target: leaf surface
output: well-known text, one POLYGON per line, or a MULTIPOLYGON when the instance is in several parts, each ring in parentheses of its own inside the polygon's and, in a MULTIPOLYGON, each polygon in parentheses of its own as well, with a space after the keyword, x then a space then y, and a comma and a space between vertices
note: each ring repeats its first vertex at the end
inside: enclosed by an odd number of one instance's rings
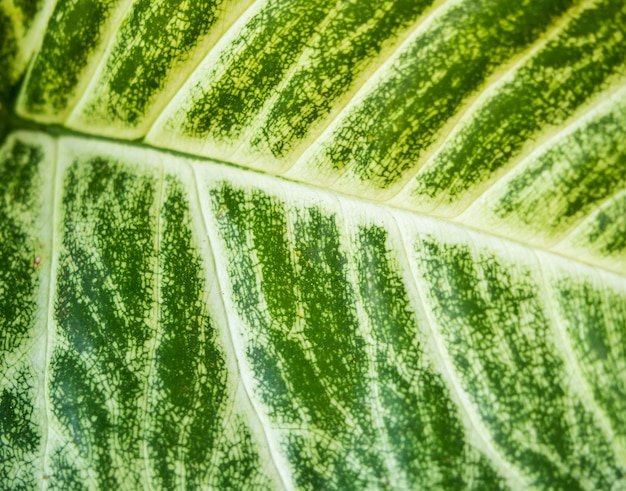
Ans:
MULTIPOLYGON (((626 484, 626 60, 626 6, 619 0, 508 2, 461 0, 434 3, 382 0, 368 3, 279 1, 139 2, 62 1, 33 8, 31 17, 48 28, 37 34, 12 34, 1 45, 11 56, 1 70, 16 96, 3 92, 4 105, 23 119, 50 125, 35 132, 13 116, 0 151, 0 333, 0 487, 4 489, 618 489, 626 484), (17 83, 31 51, 35 53, 19 87, 17 83)), ((22 22, 13 5, 2 4, 2 14, 14 24, 22 22)))

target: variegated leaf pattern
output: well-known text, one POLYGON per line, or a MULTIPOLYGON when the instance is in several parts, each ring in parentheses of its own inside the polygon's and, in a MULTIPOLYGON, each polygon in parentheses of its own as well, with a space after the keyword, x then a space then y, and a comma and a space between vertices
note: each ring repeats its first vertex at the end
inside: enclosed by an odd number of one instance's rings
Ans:
POLYGON ((8 127, 0 155, 0 489, 621 489, 626 487, 626 6, 623 0, 371 0, 207 0, 192 2, 129 0, 0 0, 0 133, 8 127))
POLYGON ((342 489, 387 488, 608 488, 624 480, 625 433, 626 287, 623 277, 449 223, 216 164, 130 146, 20 132, 9 137, 3 149, 5 216, 3 303, 4 314, 2 420, 3 453, 2 480, 10 488, 45 483, 49 488, 264 488, 342 489))

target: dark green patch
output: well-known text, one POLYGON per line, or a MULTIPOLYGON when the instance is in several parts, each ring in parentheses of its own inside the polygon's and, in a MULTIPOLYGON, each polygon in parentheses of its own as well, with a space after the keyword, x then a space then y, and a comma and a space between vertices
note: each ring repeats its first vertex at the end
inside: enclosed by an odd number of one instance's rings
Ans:
POLYGON ((34 387, 35 380, 31 372, 26 369, 12 374, 10 382, 2 374, 2 386, 0 390, 0 489, 13 490, 30 490, 37 486, 37 472, 33 460, 38 455, 41 438, 40 429, 36 418, 38 412, 33 405, 33 401, 36 394, 34 387))
MULTIPOLYGON (((457 111, 464 100, 479 89, 496 67, 508 60, 535 40, 548 26, 571 6, 572 2, 567 0, 543 0, 534 3, 532 9, 523 1, 468 0, 452 6, 404 49, 386 75, 361 103, 348 113, 323 149, 317 165, 327 165, 326 160, 339 172, 347 166, 359 179, 383 189, 390 187, 401 179, 406 172, 413 168, 422 154, 437 138, 442 127, 457 111)), ((428 189, 439 184, 435 181, 428 189)))
POLYGON ((62 347, 57 348, 52 362, 50 387, 54 414, 68 433, 69 441, 92 466, 99 486, 103 488, 119 487, 121 478, 141 488, 142 478, 135 463, 142 458, 141 450, 146 413, 140 402, 144 394, 145 379, 152 361, 147 345, 156 333, 146 321, 151 317, 155 300, 156 262, 155 236, 157 228, 154 204, 157 184, 154 178, 135 174, 117 162, 102 157, 88 161, 75 161, 64 178, 62 238, 55 304, 55 315, 62 347))
POLYGON ((0 107, 6 101, 12 86, 15 81, 14 76, 15 67, 14 66, 18 48, 18 41, 16 38, 15 29, 10 16, 5 11, 0 8, 0 107))
MULTIPOLYGON (((235 417, 233 423, 233 432, 236 437, 234 442, 222 437, 220 449, 220 460, 215 475, 215 489, 234 490, 244 488, 252 490, 268 490, 273 488, 259 465, 259 450, 252 438, 249 428, 239 417, 235 417)), ((222 426, 221 431, 231 430, 222 426)))
POLYGON ((416 246, 419 268, 429 286, 427 299, 456 371, 463 386, 496 444, 506 457, 530 476, 539 488, 580 489, 591 483, 595 488, 609 488, 623 475, 623 469, 593 418, 575 394, 568 393, 564 365, 552 340, 552 334, 541 295, 541 289, 529 264, 524 262, 514 265, 487 250, 476 252, 466 245, 446 244, 431 237, 424 237, 416 246), (594 456, 590 457, 587 448, 594 448, 594 456))
POLYGON ((595 402, 600 405, 611 422, 615 432, 624 440, 626 436, 626 382, 623 376, 623 364, 626 359, 626 293, 588 280, 583 281, 566 276, 553 281, 559 312, 564 322, 582 372, 592 389, 595 402))
POLYGON ((8 146, 3 147, 0 157, 0 253, 0 304, 2 308, 0 319, 0 354, 14 351, 29 334, 33 324, 36 305, 36 289, 38 281, 38 272, 34 265, 36 256, 39 252, 37 217, 39 213, 38 192, 38 168, 43 158, 43 152, 41 147, 16 138, 11 140, 8 146))
MULTIPOLYGON (((585 102, 606 87, 607 81, 612 75, 624 73, 626 53, 626 8, 622 0, 605 0, 589 7, 569 22, 565 30, 516 71, 516 76, 505 84, 472 115, 472 120, 447 144, 431 164, 416 176, 414 194, 430 200, 443 196, 446 203, 454 203, 461 196, 487 180, 520 152, 524 144, 545 129, 563 124, 585 102)), ((536 15, 544 15, 538 9, 536 15)))
POLYGON ((85 111, 88 119, 101 120, 107 124, 121 123, 126 127, 132 127, 141 123, 158 93, 162 90, 171 73, 182 68, 190 53, 209 32, 213 26, 223 2, 219 0, 204 0, 185 3, 174 0, 137 0, 133 5, 116 34, 114 45, 105 61, 104 76, 99 82, 96 91, 90 95, 85 111))
POLYGON ((28 29, 31 25, 36 16, 39 12, 43 6, 45 0, 12 0, 15 6, 22 11, 23 17, 23 21, 22 23, 24 28, 28 29))
POLYGON ((486 458, 471 448, 466 439, 465 429, 460 419, 459 410, 451 399, 447 387, 439 374, 435 372, 420 340, 424 331, 420 329, 404 283, 400 276, 395 252, 388 249, 386 231, 379 227, 360 228, 356 240, 360 247, 357 252, 357 268, 359 291, 369 320, 375 352, 375 370, 378 376, 371 382, 379 386, 379 395, 387 439, 393 456, 406 477, 408 486, 413 489, 459 489, 478 488, 501 489, 505 487, 503 476, 499 476, 486 458))
POLYGON ((297 68, 279 92, 260 128, 252 138, 251 143, 253 147, 266 147, 275 157, 284 157, 296 144, 307 136, 313 124, 325 117, 334 109, 333 105, 342 95, 353 89, 354 79, 368 67, 372 58, 378 55, 383 46, 393 41, 397 32, 408 27, 430 5, 430 0, 398 0, 391 2, 378 0, 365 2, 342 2, 329 15, 323 24, 319 25, 315 34, 305 45, 302 52, 308 59, 305 64, 299 59, 293 60, 297 68), (363 29, 365 24, 373 21, 373 25, 363 29), (346 37, 350 42, 341 43, 346 37))
POLYGON ((576 240, 576 243, 598 252, 602 255, 609 257, 622 257, 626 256, 626 193, 622 193, 621 195, 614 198, 608 204, 602 208, 589 224, 585 228, 576 240))
POLYGON ((367 362, 364 339, 359 331, 355 308, 355 293, 347 279, 348 263, 340 244, 340 234, 333 215, 315 207, 299 209, 291 214, 279 199, 259 191, 248 194, 223 182, 212 194, 214 211, 220 234, 228 252, 227 261, 235 306, 247 326, 246 351, 256 379, 258 395, 268 407, 273 422, 279 428, 286 426, 294 429, 284 435, 283 443, 298 483, 313 486, 317 479, 331 487, 359 488, 366 485, 371 474, 382 477, 386 471, 374 448, 375 435, 370 414, 365 410, 369 405, 367 362), (293 239, 287 239, 287 227, 292 220, 293 239), (365 466, 367 473, 358 472, 358 466, 365 466), (346 415, 350 415, 350 426, 346 426, 346 415))
MULTIPOLYGON (((180 183, 174 177, 166 177, 160 217, 160 239, 158 248, 159 268, 159 337, 154 356, 155 367, 148 379, 150 394, 151 420, 144 423, 149 435, 150 455, 153 459, 160 487, 172 489, 178 486, 176 460, 182 460, 189 488, 199 487, 210 469, 223 427, 223 415, 226 392, 226 373, 224 355, 216 344, 216 332, 210 317, 205 293, 206 281, 201 261, 196 252, 196 244, 192 232, 187 199, 180 183)), ((242 477, 236 473, 233 478, 242 477)))
POLYGON ((35 59, 23 92, 25 98, 24 105, 27 111, 37 116, 44 114, 50 117, 67 110, 68 101, 75 95, 76 88, 91 57, 101 41, 102 31, 105 27, 113 10, 118 7, 119 0, 95 0, 80 1, 74 0, 64 0, 56 3, 55 8, 50 18, 40 50, 35 59))
POLYGON ((182 131, 191 136, 202 139, 210 135, 219 141, 240 136, 246 124, 259 110, 270 96, 287 71, 298 59, 302 50, 335 3, 330 0, 314 2, 307 0, 291 0, 287 1, 269 1, 243 28, 228 50, 223 53, 217 64, 222 67, 218 76, 193 89, 197 91, 197 95, 185 114, 182 131))
MULTIPOLYGON (((5 133, 7 125, 8 115, 8 111, 6 107, 3 103, 3 99, 0 95, 0 142, 4 142, 5 138, 5 133)), ((0 67, 0 74, 2 69, 0 67)), ((1 88, 0 91, 1 94, 1 88)))
POLYGON ((590 213, 602 202, 626 185, 626 173, 623 164, 626 159, 626 106, 616 104, 608 113, 603 114, 552 146, 508 183, 493 206, 494 214, 505 219, 512 215, 542 234, 551 235, 563 232, 590 213), (551 213, 546 214, 545 207, 550 206, 551 213))
MULTIPOLYGON (((121 437, 126 439, 131 438, 131 434, 124 434, 124 429, 129 430, 128 420, 115 421, 117 418, 109 413, 106 406, 107 402, 115 398, 115 389, 104 384, 108 374, 98 377, 94 372, 94 366, 82 361, 79 354, 57 349, 50 363, 51 376, 50 393, 50 400, 55 417, 67 433, 69 442, 84 462, 89 462, 90 470, 96 475, 95 484, 101 489, 119 487, 122 483, 118 467, 113 463, 111 448, 114 434, 119 432, 121 437)), ((56 471, 53 467, 53 473, 50 479, 53 484, 60 485, 62 481, 71 477, 61 470, 59 477, 61 481, 57 481, 56 471)), ((58 454, 58 459, 72 461, 66 448, 64 453, 58 454)), ((137 483, 139 483, 138 476, 134 476, 137 483)), ((53 465, 59 461, 55 457, 53 465)), ((82 480, 86 476, 83 469, 82 480)))

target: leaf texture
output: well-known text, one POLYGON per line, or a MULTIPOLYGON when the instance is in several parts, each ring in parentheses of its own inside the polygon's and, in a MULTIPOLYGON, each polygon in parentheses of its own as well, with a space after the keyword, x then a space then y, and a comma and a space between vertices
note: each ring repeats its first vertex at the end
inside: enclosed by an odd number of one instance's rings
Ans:
POLYGON ((626 285, 621 277, 439 221, 214 164, 126 146, 19 133, 5 143, 3 166, 15 177, 11 193, 20 178, 48 189, 26 188, 49 198, 38 204, 23 190, 24 209, 6 213, 32 244, 5 274, 23 276, 23 293, 4 291, 15 304, 14 329, 4 329, 3 356, 9 368, 4 385, 3 438, 13 437, 2 472, 13 485, 33 483, 44 466, 47 486, 63 488, 227 487, 274 488, 520 488, 607 488, 624 475, 624 342, 626 335, 626 285), (25 439, 24 414, 29 414, 32 437, 25 439), (55 167, 55 177, 35 178, 55 167), (52 219, 42 217, 53 201, 52 219), (56 166, 45 158, 56 154, 56 166), (30 462, 31 472, 17 463, 30 462))
POLYGON ((626 10, 623 0, 443 1, 208 0, 201 2, 63 0, 41 3, 0 2, 1 75, 0 110, 14 114, 6 125, 11 131, 28 120, 44 125, 37 131, 16 130, 2 140, 0 160, 0 489, 622 489, 626 484, 626 10))

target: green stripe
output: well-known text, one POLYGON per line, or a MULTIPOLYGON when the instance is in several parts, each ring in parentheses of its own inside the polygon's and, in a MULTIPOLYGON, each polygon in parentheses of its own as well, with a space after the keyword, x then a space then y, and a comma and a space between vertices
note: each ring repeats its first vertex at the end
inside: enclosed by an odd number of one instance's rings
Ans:
POLYGON ((463 487, 470 488, 505 488, 504 479, 468 441, 460 415, 440 375, 433 368, 422 346, 424 336, 398 269, 397 252, 388 248, 387 231, 383 227, 351 226, 347 231, 337 224, 338 217, 326 208, 255 189, 249 190, 219 180, 211 186, 212 205, 221 249, 227 254, 226 272, 233 294, 230 299, 244 327, 241 337, 255 380, 255 394, 263 403, 269 419, 270 433, 280 439, 298 489, 330 489, 463 487), (365 319, 358 313, 361 304, 365 319), (356 256, 353 263, 346 254, 356 256))
POLYGON ((144 386, 152 358, 149 346, 156 334, 153 323, 145 321, 153 317, 153 297, 156 279, 156 253, 155 236, 157 228, 154 204, 157 182, 153 174, 135 176, 131 169, 121 168, 105 157, 95 157, 86 161, 74 160, 63 178, 63 223, 55 308, 58 342, 54 349, 50 366, 51 376, 49 388, 53 413, 63 433, 64 445, 52 454, 51 468, 59 467, 50 480, 51 485, 65 490, 84 481, 89 487, 114 488, 126 482, 138 488, 143 486, 140 439, 144 436, 144 386), (73 453, 90 463, 89 467, 80 466, 73 453), (64 459, 73 464, 67 469, 60 465, 64 459))
POLYGON ((49 244, 43 244, 42 230, 45 226, 42 222, 43 216, 40 199, 45 171, 41 170, 51 164, 44 156, 49 146, 22 134, 9 137, 0 150, 0 303, 2 310, 0 317, 0 489, 28 490, 36 487, 41 475, 40 448, 43 430, 41 426, 42 409, 36 401, 40 389, 40 356, 37 352, 40 347, 41 328, 38 324, 41 318, 40 291, 42 276, 49 267, 49 244))
POLYGON ((617 273, 626 274, 626 193, 622 192, 609 200, 589 220, 584 223, 567 238, 563 245, 557 246, 569 250, 573 250, 572 255, 577 256, 585 255, 608 269, 617 273))
POLYGON ((7 12, 0 8, 0 101, 4 102, 4 100, 9 94, 14 78, 14 66, 18 52, 18 41, 12 19, 11 13, 7 12))
POLYGON ((176 131, 199 140, 210 138, 219 142, 237 138, 242 135, 247 122, 254 116, 272 94, 288 70, 298 59, 304 47, 336 3, 329 0, 314 3, 304 0, 262 2, 244 25, 240 27, 236 37, 211 58, 212 64, 193 85, 187 89, 190 93, 184 97, 184 118, 176 120, 176 131))
POLYGON ((155 372, 145 381, 154 395, 150 399, 152 421, 147 422, 149 453, 155 462, 155 485, 166 490, 182 486, 182 481, 190 488, 197 488, 201 485, 223 489, 226 483, 235 488, 245 482, 264 487, 269 485, 260 467, 258 453, 247 426, 238 414, 231 423, 225 411, 229 401, 225 390, 228 386, 224 355, 217 343, 217 334, 208 310, 205 279, 199 257, 194 254, 196 247, 191 231, 190 212, 185 190, 176 177, 167 176, 165 184, 163 205, 161 209, 161 239, 159 249, 159 323, 158 346, 155 351, 155 372), (184 482, 180 477, 182 467, 184 473, 184 482))
POLYGON ((589 276, 578 281, 573 281, 570 275, 562 271, 553 275, 551 280, 559 314, 563 322, 574 351, 586 380, 591 386, 594 399, 604 411, 611 423, 619 444, 626 449, 626 380, 623 375, 626 357, 626 291, 616 283, 598 276, 589 276))
MULTIPOLYGON (((171 113, 166 112, 162 124, 150 138, 153 142, 174 134, 198 143, 208 140, 222 141, 234 148, 243 143, 245 152, 283 160, 307 139, 313 126, 322 122, 347 101, 361 81, 357 82, 383 48, 389 49, 399 32, 408 27, 428 5, 430 0, 413 1, 399 0, 393 2, 378 0, 366 4, 350 2, 322 2, 314 8, 310 2, 264 3, 242 29, 241 37, 226 44, 216 63, 212 58, 180 93, 171 113), (257 40, 259 44, 240 46, 241 38, 257 40), (249 81, 242 86, 241 80, 249 81)), ((180 143, 174 138, 172 144, 180 143)))
POLYGON ((359 488, 367 483, 367 477, 349 462, 354 459, 367 461, 366 473, 383 474, 381 459, 370 449, 373 436, 371 420, 362 409, 368 404, 367 377, 363 337, 359 332, 354 307, 354 291, 345 281, 346 259, 339 247, 339 237, 335 219, 314 208, 292 217, 295 244, 285 243, 286 212, 278 199, 259 193, 249 196, 225 183, 212 192, 213 207, 218 217, 219 232, 229 252, 228 271, 233 293, 232 301, 246 326, 245 353, 255 377, 257 397, 263 401, 275 426, 302 430, 285 432, 281 439, 297 483, 308 487, 359 488), (287 310, 298 304, 286 300, 295 295, 302 310, 294 315, 287 310), (344 426, 346 412, 354 419, 351 432, 344 426), (245 237, 250 234, 254 249, 246 249, 245 237), (262 307, 261 295, 267 299, 268 309, 262 307), (260 291, 256 284, 256 276, 261 273, 260 291), (252 250, 260 263, 255 269, 252 250), (275 275, 280 275, 280 282, 271 281, 275 275), (290 261, 292 253, 298 258, 290 261))
POLYGON ((387 189, 402 180, 403 176, 415 167, 421 155, 437 138, 442 127, 457 111, 465 99, 484 85, 486 79, 496 68, 530 44, 557 18, 565 12, 572 2, 566 1, 539 1, 529 9, 521 2, 500 2, 467 0, 449 6, 409 42, 380 74, 375 84, 354 106, 349 109, 310 157, 306 165, 336 175, 347 171, 349 180, 364 182, 377 189, 387 189))
POLYGON ((52 0, 9 0, 0 2, 0 101, 9 96, 26 69, 32 53, 38 48, 43 29, 44 16, 48 14, 51 7, 52 0))
POLYGON ((556 344, 541 276, 531 254, 511 245, 506 245, 506 254, 493 247, 473 246, 457 239, 451 241, 425 233, 415 236, 415 254, 419 275, 422 279, 426 306, 431 312, 435 330, 441 334, 447 351, 464 388, 497 446, 509 461, 523 470, 539 488, 574 489, 593 489, 610 488, 615 479, 622 479, 626 472, 625 462, 621 462, 602 431, 602 427, 570 381, 559 348, 556 344), (588 448, 594 448, 594 463, 589 458, 588 448), (507 258, 510 253, 515 261, 507 258))
POLYGON ((398 0, 393 2, 378 0, 376 1, 339 4, 338 8, 331 13, 309 42, 295 68, 295 72, 280 89, 275 100, 271 104, 259 128, 254 130, 250 144, 254 151, 283 158, 299 143, 308 136, 313 125, 328 115, 338 104, 347 102, 344 93, 349 92, 355 80, 368 66, 384 47, 395 41, 398 31, 405 29, 429 6, 430 0, 398 0))
POLYGON ((248 418, 238 399, 235 413, 234 383, 228 380, 224 351, 209 309, 217 306, 207 302, 207 279, 192 223, 188 190, 177 174, 162 176, 159 168, 149 165, 150 155, 142 154, 139 166, 130 159, 120 160, 114 156, 94 156, 91 150, 72 149, 72 142, 65 144, 70 158, 63 179, 63 221, 54 317, 58 324, 50 368, 51 378, 49 386, 56 438, 50 445, 51 488, 72 489, 84 483, 88 488, 143 488, 150 485, 158 489, 217 487, 229 483, 236 488, 247 482, 264 489, 270 486, 248 418))
POLYGON ((225 0, 206 0, 202 2, 183 3, 171 0, 135 0, 118 27, 111 45, 87 92, 67 124, 72 127, 93 132, 97 127, 99 132, 135 138, 142 136, 149 125, 198 61, 198 57, 203 55, 202 51, 208 48, 228 25, 232 17, 236 17, 246 6, 247 2, 236 2, 225 0))
POLYGON ((63 123, 68 113, 77 101, 86 82, 85 75, 91 75, 105 47, 114 24, 119 21, 119 10, 125 7, 123 0, 93 1, 64 0, 57 2, 43 37, 43 42, 25 81, 20 101, 20 111, 36 119, 63 123))
POLYGON ((591 117, 573 130, 553 141, 542 151, 523 162, 488 192, 476 205, 476 218, 470 215, 468 222, 473 223, 486 230, 496 230, 498 225, 504 225, 506 235, 522 234, 527 242, 541 246, 552 244, 578 225, 614 194, 626 186, 626 175, 623 163, 626 159, 626 100, 620 100, 620 94, 626 93, 622 91, 591 113, 591 117))
POLYGON ((248 195, 242 190, 224 183, 212 191, 213 208, 218 218, 219 234, 229 252, 227 266, 233 293, 232 301, 245 326, 244 340, 246 356, 255 377, 255 395, 265 404, 272 425, 279 434, 297 486, 309 488, 363 488, 375 474, 385 479, 383 464, 371 447, 374 437, 371 420, 364 408, 368 406, 366 353, 354 310, 355 294, 350 284, 346 283, 346 259, 339 247, 339 234, 334 217, 316 208, 304 209, 289 218, 280 200, 261 192, 248 195), (292 221, 294 244, 289 243, 286 238, 287 219, 292 221), (352 421, 349 428, 344 425, 347 414, 352 421), (247 248, 246 235, 252 240, 252 248, 247 248), (288 312, 300 304, 300 312, 288 312), (257 274, 262 281, 257 287, 257 274))
POLYGON ((360 295, 370 323, 371 341, 374 346, 376 379, 371 382, 377 384, 389 446, 400 469, 405 475, 408 488, 419 489, 499 489, 506 488, 502 477, 493 468, 493 464, 470 446, 458 411, 450 397, 444 380, 432 367, 425 352, 426 337, 414 313, 415 306, 411 305, 404 279, 399 275, 398 252, 389 249, 389 232, 380 226, 360 226, 355 237, 358 246, 356 263, 360 295))
POLYGON ((37 249, 36 223, 39 204, 37 198, 39 172, 38 167, 44 158, 44 149, 40 146, 18 138, 11 138, 2 149, 0 175, 0 192, 3 197, 0 219, 2 225, 0 229, 2 249, 0 259, 0 269, 1 281, 3 285, 1 303, 3 307, 2 352, 8 353, 16 349, 29 334, 33 312, 35 308, 34 301, 37 279, 37 271, 33 266, 37 249))
POLYGON ((604 0, 590 6, 569 22, 563 31, 515 71, 459 128, 432 161, 418 173, 410 187, 411 203, 420 208, 428 209, 441 204, 437 213, 454 213, 462 210, 513 158, 520 154, 525 143, 552 127, 565 124, 583 104, 609 86, 614 75, 624 75, 626 52, 626 8, 622 0, 604 0))

